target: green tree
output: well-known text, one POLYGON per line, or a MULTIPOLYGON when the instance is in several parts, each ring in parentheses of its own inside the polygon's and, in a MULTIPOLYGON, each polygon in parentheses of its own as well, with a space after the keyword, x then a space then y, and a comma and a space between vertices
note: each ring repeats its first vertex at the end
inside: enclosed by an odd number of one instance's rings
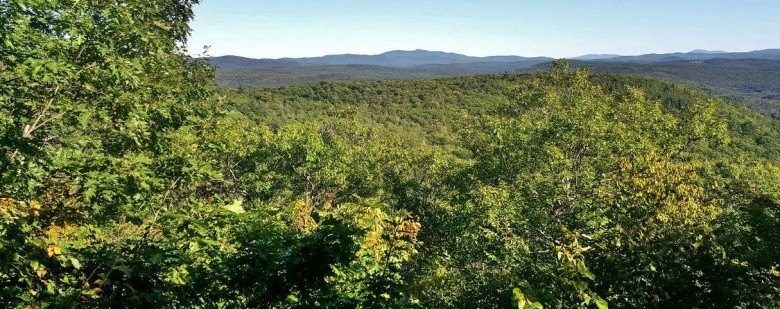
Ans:
POLYGON ((0 38, 3 43, 0 49, 0 153, 0 190, 4 198, 0 275, 0 302, 7 304, 36 304, 44 306, 71 306, 84 302, 98 304, 141 304, 153 302, 157 293, 154 288, 175 264, 164 259, 149 260, 148 250, 154 250, 163 233, 157 222, 160 213, 175 210, 191 201, 180 199, 187 188, 217 174, 188 153, 187 145, 175 142, 174 138, 186 131, 194 132, 210 110, 202 101, 210 96, 213 73, 209 66, 187 56, 182 48, 188 34, 194 1, 131 1, 118 5, 112 2, 58 0, 0 1, 0 38))

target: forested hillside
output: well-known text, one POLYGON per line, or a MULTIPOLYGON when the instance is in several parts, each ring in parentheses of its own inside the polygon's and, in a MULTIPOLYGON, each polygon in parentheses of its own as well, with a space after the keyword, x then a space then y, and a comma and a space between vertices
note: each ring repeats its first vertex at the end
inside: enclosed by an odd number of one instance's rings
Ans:
MULTIPOLYGON (((594 61, 578 62, 573 62, 574 67, 587 67, 597 72, 646 76, 683 84, 715 94, 730 101, 763 113, 780 120, 780 60, 750 59, 735 60, 725 59, 712 59, 696 61, 682 61, 642 64, 594 61)), ((541 65, 533 69, 547 69, 550 65, 541 65)))
POLYGON ((195 1, 127 1, 124 6, 92 1, 0 1, 0 81, 0 306, 11 308, 540 308, 771 308, 780 306, 780 124, 766 116, 699 91, 653 79, 592 73, 559 60, 545 72, 415 80, 313 83, 275 88, 218 88, 214 68, 182 51, 195 1))
MULTIPOLYGON (((714 94, 740 105, 745 106, 780 120, 780 59, 746 59, 742 58, 728 59, 719 58, 699 60, 643 61, 641 57, 634 62, 630 57, 625 59, 621 58, 584 61, 580 60, 572 60, 572 67, 587 67, 596 72, 651 77, 682 84, 714 94)), ((545 58, 530 58, 520 61, 493 61, 420 65, 401 67, 393 67, 377 65, 303 65, 285 60, 262 60, 241 58, 221 57, 209 59, 212 63, 219 66, 217 78, 220 85, 233 88, 254 87, 273 87, 325 81, 356 81, 402 79, 417 79, 501 73, 528 73, 548 70, 552 63, 545 58)))

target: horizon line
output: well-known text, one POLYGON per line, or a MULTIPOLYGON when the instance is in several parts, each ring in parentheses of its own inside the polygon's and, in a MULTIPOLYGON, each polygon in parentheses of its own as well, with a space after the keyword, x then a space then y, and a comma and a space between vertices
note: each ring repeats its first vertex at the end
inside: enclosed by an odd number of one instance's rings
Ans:
POLYGON ((201 58, 230 57, 239 57, 248 59, 263 60, 307 59, 308 58, 319 58, 331 56, 341 56, 345 55, 354 56, 380 56, 392 52, 413 52, 417 51, 426 52, 452 54, 476 58, 503 57, 543 58, 562 59, 570 59, 587 56, 607 56, 626 57, 650 55, 675 54, 688 54, 696 51, 700 51, 712 53, 722 53, 726 54, 741 53, 746 53, 770 50, 778 50, 779 48, 768 48, 744 51, 727 51, 719 50, 695 49, 685 52, 680 51, 648 53, 627 55, 608 53, 589 53, 571 57, 532 56, 513 55, 509 54, 501 55, 475 56, 456 52, 452 52, 437 50, 430 50, 418 48, 419 49, 395 49, 375 54, 345 53, 340 53, 326 54, 318 56, 288 57, 269 58, 271 57, 258 58, 234 54, 208 55, 189 53, 190 56, 201 58))

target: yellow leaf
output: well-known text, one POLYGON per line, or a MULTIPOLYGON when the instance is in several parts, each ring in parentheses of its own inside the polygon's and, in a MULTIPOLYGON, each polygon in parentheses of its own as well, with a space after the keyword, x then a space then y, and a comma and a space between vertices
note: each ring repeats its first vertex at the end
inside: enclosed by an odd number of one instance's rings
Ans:
POLYGON ((49 257, 51 257, 55 255, 61 255, 61 249, 59 246, 55 245, 51 245, 46 249, 49 257))

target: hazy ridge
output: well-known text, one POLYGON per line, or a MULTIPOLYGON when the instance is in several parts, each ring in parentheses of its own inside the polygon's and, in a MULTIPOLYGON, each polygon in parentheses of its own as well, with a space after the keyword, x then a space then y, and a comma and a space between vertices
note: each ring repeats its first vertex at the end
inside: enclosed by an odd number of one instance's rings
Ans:
MULTIPOLYGON (((412 51, 393 51, 377 55, 354 55, 348 54, 309 58, 255 59, 234 56, 210 57, 210 63, 219 68, 218 84, 228 87, 272 87, 324 81, 356 81, 402 79, 412 79, 504 73, 525 73, 548 69, 553 59, 548 57, 537 57, 531 58, 515 56, 474 57, 452 53, 416 50, 412 51)), ((576 67, 588 67, 597 72, 647 76, 685 84, 716 94, 780 120, 780 49, 767 49, 758 51, 729 53, 717 51, 696 50, 685 53, 653 54, 634 56, 604 55, 588 55, 572 58, 572 65, 576 67)))

